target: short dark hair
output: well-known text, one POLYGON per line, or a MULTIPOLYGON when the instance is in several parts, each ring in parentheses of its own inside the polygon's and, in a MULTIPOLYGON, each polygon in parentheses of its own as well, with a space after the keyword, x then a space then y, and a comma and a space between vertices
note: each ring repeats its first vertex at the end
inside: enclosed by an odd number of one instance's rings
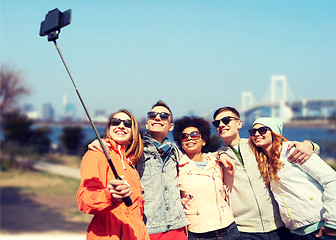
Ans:
POLYGON ((170 112, 171 116, 171 122, 173 122, 173 116, 172 112, 166 103, 161 100, 159 100, 152 106, 151 110, 155 107, 160 106, 165 108, 170 112))
POLYGON ((213 119, 215 119, 217 115, 218 115, 223 112, 228 111, 232 112, 233 113, 240 119, 240 115, 238 111, 234 108, 232 107, 228 107, 229 106, 225 107, 222 107, 216 110, 213 116, 213 119))
POLYGON ((198 129, 201 134, 202 139, 206 142, 205 146, 203 146, 202 150, 204 150, 204 148, 207 144, 209 141, 211 133, 210 130, 210 125, 208 121, 207 121, 203 118, 195 116, 184 116, 174 122, 173 136, 176 143, 180 149, 184 152, 182 148, 181 141, 180 137, 185 128, 192 127, 194 127, 198 129))

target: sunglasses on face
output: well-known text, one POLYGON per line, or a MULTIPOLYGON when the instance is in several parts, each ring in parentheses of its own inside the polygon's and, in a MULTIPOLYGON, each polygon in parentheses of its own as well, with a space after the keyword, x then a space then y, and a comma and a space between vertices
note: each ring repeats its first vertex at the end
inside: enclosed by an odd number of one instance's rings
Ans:
POLYGON ((111 125, 114 126, 118 126, 122 123, 120 122, 123 122, 123 125, 128 128, 131 128, 132 126, 132 121, 127 119, 128 120, 122 120, 118 118, 112 118, 110 122, 111 125))
POLYGON ((226 125, 229 124, 232 119, 239 120, 239 119, 235 117, 228 116, 226 117, 221 118, 223 119, 215 120, 211 123, 217 128, 219 127, 220 123, 221 122, 226 125))
POLYGON ((158 114, 162 120, 167 120, 169 118, 170 114, 165 112, 155 112, 151 111, 147 113, 148 117, 148 119, 151 119, 152 120, 156 118, 158 114))
POLYGON ((180 139, 181 137, 181 141, 186 141, 189 139, 189 135, 190 136, 192 140, 197 140, 201 138, 201 136, 200 132, 196 131, 192 131, 190 134, 186 133, 182 133, 180 139))
POLYGON ((269 128, 267 127, 261 127, 257 129, 253 129, 253 128, 248 131, 250 136, 255 136, 256 132, 259 132, 260 136, 261 135, 267 134, 265 133, 267 132, 269 128))

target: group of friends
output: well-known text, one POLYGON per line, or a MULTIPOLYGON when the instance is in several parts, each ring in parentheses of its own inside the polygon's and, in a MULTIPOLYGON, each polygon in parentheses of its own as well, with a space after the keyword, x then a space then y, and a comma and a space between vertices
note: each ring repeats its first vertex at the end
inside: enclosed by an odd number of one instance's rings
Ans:
POLYGON ((138 123, 133 115, 124 109, 110 115, 103 137, 116 170, 122 179, 116 179, 97 141, 93 142, 83 157, 81 165, 81 181, 77 194, 77 202, 80 210, 93 216, 87 230, 87 239, 148 239, 153 240, 178 239, 222 239, 226 240, 247 239, 299 240, 304 239, 336 239, 336 172, 318 156, 319 146, 308 140, 300 142, 287 140, 282 134, 283 123, 276 118, 258 118, 251 127, 248 139, 240 138, 239 131, 242 126, 239 113, 234 107, 222 107, 215 111, 212 124, 225 144, 214 153, 204 152, 210 138, 210 124, 203 117, 187 116, 174 121, 172 111, 162 100, 154 104, 147 114, 146 131, 141 137, 138 123), (127 207, 122 200, 129 196, 134 203, 127 207), (173 134, 176 145, 166 137, 170 130, 173 134))

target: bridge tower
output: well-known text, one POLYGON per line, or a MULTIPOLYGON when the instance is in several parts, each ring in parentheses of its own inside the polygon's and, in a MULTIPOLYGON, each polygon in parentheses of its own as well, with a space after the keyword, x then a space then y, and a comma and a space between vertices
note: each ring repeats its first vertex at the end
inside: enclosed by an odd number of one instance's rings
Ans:
POLYGON ((286 105, 287 99, 288 98, 287 91, 288 87, 287 80, 286 76, 282 75, 272 75, 271 78, 271 104, 274 105, 274 106, 271 107, 271 117, 276 117, 281 119, 285 121, 289 120, 292 116, 292 112, 290 108, 286 105), (277 109, 275 105, 279 105, 278 111, 276 111, 277 109))
POLYGON ((254 96, 252 92, 248 91, 244 91, 243 93, 242 91, 242 97, 241 101, 242 105, 241 106, 241 110, 243 111, 254 105, 254 96))
MULTIPOLYGON (((253 106, 255 102, 254 100, 254 96, 252 92, 248 91, 243 91, 241 97, 241 110, 239 111, 243 112, 249 108, 249 107, 253 106)), ((241 114, 241 120, 244 121, 245 121, 245 115, 243 114, 241 114)))
POLYGON ((281 101, 287 101, 287 80, 286 76, 282 75, 272 75, 271 78, 271 102, 274 103, 281 101), (278 90, 278 86, 280 86, 280 91, 278 90), (279 95, 280 93, 280 97, 279 95))

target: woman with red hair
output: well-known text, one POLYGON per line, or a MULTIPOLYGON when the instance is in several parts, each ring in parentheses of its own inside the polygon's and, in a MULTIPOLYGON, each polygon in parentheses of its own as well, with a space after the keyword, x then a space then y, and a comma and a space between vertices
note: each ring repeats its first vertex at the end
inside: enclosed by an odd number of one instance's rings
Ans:
POLYGON ((287 159, 288 155, 293 151, 287 151, 287 148, 290 143, 282 134, 283 123, 279 120, 274 118, 259 118, 253 124, 253 128, 249 130, 249 144, 256 157, 259 169, 267 185, 273 193, 275 199, 278 203, 281 217, 287 228, 291 230, 292 236, 294 240, 313 239, 336 239, 336 172, 330 167, 315 153, 302 165, 290 163, 287 159))

